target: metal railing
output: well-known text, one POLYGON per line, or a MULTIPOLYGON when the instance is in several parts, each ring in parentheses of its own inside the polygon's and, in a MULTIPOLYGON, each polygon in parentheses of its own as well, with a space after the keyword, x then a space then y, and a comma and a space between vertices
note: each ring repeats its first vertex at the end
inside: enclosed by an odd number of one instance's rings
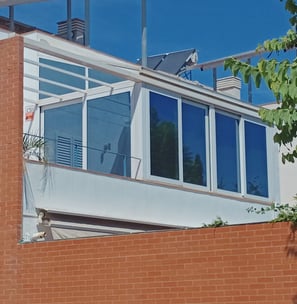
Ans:
MULTIPOLYGON (((282 60, 286 58, 290 58, 297 53, 289 51, 297 51, 293 49, 282 54, 280 53, 269 53, 263 50, 254 50, 232 55, 213 60, 195 64, 191 66, 187 66, 187 72, 192 72, 191 79, 197 79, 198 82, 211 88, 215 91, 218 91, 217 86, 217 79, 231 76, 231 71, 224 71, 224 64, 227 59, 232 58, 247 62, 249 64, 256 64, 261 57, 265 59, 269 59, 276 58, 276 60, 282 60)), ((240 74, 240 72, 237 77, 241 78, 241 95, 240 100, 253 104, 260 105, 268 103, 275 102, 275 98, 267 86, 263 81, 260 88, 256 88, 251 78, 248 83, 244 83, 240 74)))
POLYGON ((141 158, 134 157, 127 154, 111 151, 107 149, 100 149, 82 145, 81 141, 59 141, 56 139, 46 138, 36 135, 25 133, 23 135, 23 154, 25 159, 43 161, 49 164, 54 164, 96 172, 121 176, 130 177, 136 179, 138 175, 141 162, 141 158))

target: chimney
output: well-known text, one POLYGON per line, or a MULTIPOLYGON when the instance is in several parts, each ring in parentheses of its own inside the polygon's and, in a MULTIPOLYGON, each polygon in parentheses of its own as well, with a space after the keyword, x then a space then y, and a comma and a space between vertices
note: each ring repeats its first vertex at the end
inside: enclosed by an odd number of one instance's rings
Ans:
MULTIPOLYGON (((85 45, 85 22, 82 20, 78 18, 75 18, 71 19, 71 26, 72 32, 71 37, 71 41, 73 41, 80 44, 85 45)), ((67 39, 67 21, 61 21, 57 23, 58 25, 58 33, 57 35, 63 38, 67 39)))
POLYGON ((218 79, 217 82, 217 91, 222 93, 236 98, 239 99, 241 98, 241 82, 240 78, 232 76, 228 77, 226 77, 218 79))

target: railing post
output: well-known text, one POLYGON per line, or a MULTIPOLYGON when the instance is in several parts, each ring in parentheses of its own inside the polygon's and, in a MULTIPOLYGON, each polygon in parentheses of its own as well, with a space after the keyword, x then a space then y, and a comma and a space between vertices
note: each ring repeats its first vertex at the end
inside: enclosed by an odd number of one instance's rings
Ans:
POLYGON ((212 69, 213 75, 213 87, 214 91, 217 91, 217 70, 215 67, 212 69))
MULTIPOLYGON (((252 80, 250 76, 248 83, 248 102, 252 104, 253 100, 252 91, 252 80)), ((251 61, 250 57, 247 61, 247 62, 250 66, 251 63, 251 61)))
POLYGON ((67 38, 68 40, 72 40, 72 18, 71 9, 72 11, 71 6, 72 0, 67 0, 67 38))
POLYGON ((9 31, 13 32, 15 31, 14 16, 14 6, 9 6, 9 31))
POLYGON ((90 45, 90 0, 85 0, 85 40, 84 42, 85 46, 89 47, 90 45))
POLYGON ((142 66, 145 67, 147 66, 147 24, 146 13, 147 15, 146 8, 146 0, 142 0, 142 66))
POLYGON ((126 178, 127 176, 127 157, 128 156, 124 155, 123 168, 123 172, 124 170, 123 174, 126 178))

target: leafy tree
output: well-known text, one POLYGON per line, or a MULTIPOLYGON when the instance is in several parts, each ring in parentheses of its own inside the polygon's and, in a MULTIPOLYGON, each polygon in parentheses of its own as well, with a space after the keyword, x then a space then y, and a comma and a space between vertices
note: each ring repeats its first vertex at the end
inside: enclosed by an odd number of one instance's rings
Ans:
MULTIPOLYGON (((225 69, 230 69, 235 76, 239 73, 243 76, 243 80, 247 83, 251 77, 258 88, 263 80, 273 93, 278 103, 278 107, 272 110, 261 108, 259 114, 262 120, 271 126, 275 126, 278 130, 274 136, 274 141, 281 146, 285 146, 287 150, 282 155, 283 164, 287 161, 294 162, 297 157, 297 145, 292 142, 297 136, 297 56, 291 60, 287 59, 279 61, 275 59, 260 59, 256 65, 254 65, 231 58, 225 61, 225 69)), ((260 54, 264 52, 277 53, 284 52, 296 48, 297 44, 297 36, 296 31, 290 29, 285 36, 278 38, 266 41, 261 45, 257 49, 260 54)), ((285 9, 291 13, 290 24, 297 29, 297 4, 295 0, 285 0, 285 9)))

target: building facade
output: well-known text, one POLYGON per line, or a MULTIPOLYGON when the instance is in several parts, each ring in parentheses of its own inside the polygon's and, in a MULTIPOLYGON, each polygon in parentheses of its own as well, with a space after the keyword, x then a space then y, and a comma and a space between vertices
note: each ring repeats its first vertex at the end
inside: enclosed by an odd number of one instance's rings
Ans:
POLYGON ((1 146, 0 155, 1 228, 0 232, 1 246, 0 299, 2 303, 168 303, 296 303, 296 240, 289 224, 241 224, 272 219, 272 214, 261 216, 248 214, 246 210, 249 206, 265 206, 273 202, 281 202, 281 179, 278 148, 271 142, 274 130, 262 124, 257 115, 257 107, 178 76, 141 67, 38 31, 16 35, 2 29, 0 45, 1 146), (232 225, 221 229, 194 228, 213 221, 218 216, 232 225))
MULTIPOLYGON (((255 205, 262 206, 281 202, 281 186, 278 148, 273 142, 274 129, 263 124, 258 117, 258 107, 241 101, 236 78, 226 78, 218 82, 218 91, 182 77, 124 61, 35 29, 20 36, 24 44, 20 49, 23 68, 20 85, 23 91, 23 144, 24 166, 23 207, 23 230, 22 239, 28 241, 35 233, 46 230, 49 239, 108 234, 114 229, 116 233, 166 228, 199 227, 220 217, 231 224, 270 220, 273 214, 260 215, 247 214, 247 208, 255 205)), ((9 40, 10 33, 2 30, 3 43, 9 40)))

